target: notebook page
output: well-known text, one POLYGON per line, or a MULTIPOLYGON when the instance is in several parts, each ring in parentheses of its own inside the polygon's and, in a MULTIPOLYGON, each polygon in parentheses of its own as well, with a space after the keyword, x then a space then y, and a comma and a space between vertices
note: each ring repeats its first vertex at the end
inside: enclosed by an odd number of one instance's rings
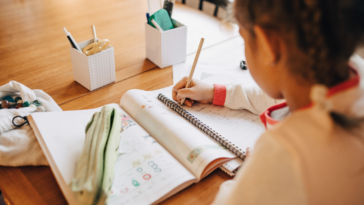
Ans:
POLYGON ((167 107, 154 96, 150 95, 147 91, 137 90, 130 90, 124 94, 120 102, 122 107, 142 126, 164 147, 177 159, 199 179, 206 166, 213 161, 220 158, 235 158, 234 155, 212 139, 207 136, 203 132, 183 118, 175 112, 167 107))

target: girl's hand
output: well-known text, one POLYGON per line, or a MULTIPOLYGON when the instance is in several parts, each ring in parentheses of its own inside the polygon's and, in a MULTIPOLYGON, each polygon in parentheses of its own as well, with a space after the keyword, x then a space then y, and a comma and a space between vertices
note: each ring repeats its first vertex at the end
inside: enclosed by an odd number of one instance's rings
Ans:
POLYGON ((173 87, 172 92, 172 96, 174 100, 179 102, 180 103, 183 98, 187 98, 184 103, 185 104, 190 107, 191 107, 195 100, 196 101, 202 103, 211 103, 213 102, 214 92, 214 86, 201 81, 200 80, 192 79, 189 88, 185 88, 186 85, 189 78, 185 77, 181 80, 173 87))

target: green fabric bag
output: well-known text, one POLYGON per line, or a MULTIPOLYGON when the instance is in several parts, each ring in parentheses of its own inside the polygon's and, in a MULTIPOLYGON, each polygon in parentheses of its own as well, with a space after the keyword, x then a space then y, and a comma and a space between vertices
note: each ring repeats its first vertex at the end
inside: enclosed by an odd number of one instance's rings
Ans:
POLYGON ((160 9, 152 15, 150 16, 149 23, 151 26, 155 28, 155 27, 151 21, 152 21, 153 18, 162 29, 164 31, 169 30, 174 28, 170 16, 169 18, 168 12, 164 9, 160 9))
POLYGON ((76 174, 70 185, 78 204, 83 205, 93 205, 104 204, 110 192, 113 181, 114 173, 114 166, 117 156, 120 139, 120 132, 122 131, 121 124, 121 112, 111 106, 104 106, 100 112, 95 113, 86 127, 86 136, 84 145, 81 156, 77 163, 76 170, 76 174))

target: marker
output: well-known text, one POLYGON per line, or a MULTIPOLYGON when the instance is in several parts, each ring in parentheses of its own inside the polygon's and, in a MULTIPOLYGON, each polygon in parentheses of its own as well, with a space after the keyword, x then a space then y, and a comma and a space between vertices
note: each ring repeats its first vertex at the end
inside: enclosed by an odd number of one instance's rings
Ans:
POLYGON ((150 23, 149 20, 150 16, 149 13, 146 13, 147 23, 149 24, 150 23))
POLYGON ((148 13, 150 13, 151 12, 150 7, 150 0, 147 0, 148 4, 148 13))
POLYGON ((165 0, 164 2, 164 6, 163 8, 168 12, 170 19, 172 15, 173 7, 174 3, 173 2, 169 0, 165 0))
POLYGON ((153 18, 152 21, 152 22, 155 27, 156 27, 162 34, 163 30, 153 18))
POLYGON ((82 52, 80 48, 76 42, 73 38, 71 34, 71 33, 68 32, 64 26, 63 30, 65 33, 72 47, 76 49, 81 52, 82 52))
POLYGON ((247 70, 247 68, 246 61, 241 61, 240 64, 240 68, 243 70, 247 70))

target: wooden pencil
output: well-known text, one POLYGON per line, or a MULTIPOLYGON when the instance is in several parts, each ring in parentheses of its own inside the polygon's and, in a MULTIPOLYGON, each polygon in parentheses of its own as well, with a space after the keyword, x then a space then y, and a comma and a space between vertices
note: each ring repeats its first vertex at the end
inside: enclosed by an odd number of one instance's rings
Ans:
MULTIPOLYGON (((185 88, 188 88, 189 87, 194 73, 201 50, 204 42, 204 38, 201 38, 199 45, 194 61, 193 65, 191 69, 189 77, 186 85, 185 88)), ((185 101, 185 98, 181 100, 181 105, 183 105, 185 101)))

